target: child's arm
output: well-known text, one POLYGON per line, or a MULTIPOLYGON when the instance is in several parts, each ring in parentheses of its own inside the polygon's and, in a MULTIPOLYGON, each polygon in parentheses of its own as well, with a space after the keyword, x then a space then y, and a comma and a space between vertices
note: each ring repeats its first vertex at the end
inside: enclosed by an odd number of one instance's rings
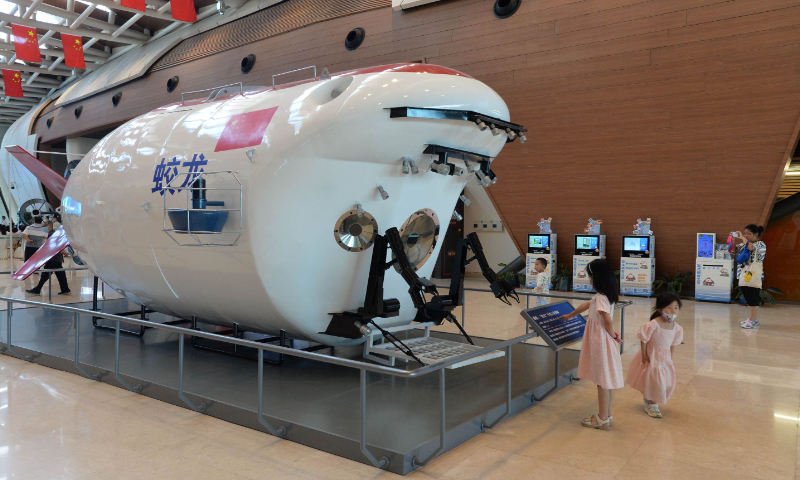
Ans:
POLYGON ((643 363, 648 363, 651 361, 650 360, 647 353, 646 344, 645 342, 640 342, 641 346, 641 358, 643 363))
POLYGON ((670 349, 670 353, 671 357, 673 356, 674 352, 674 346, 671 346, 670 349))
POLYGON ((598 312, 601 314, 603 321, 603 325, 605 329, 609 334, 613 338, 618 341, 619 341, 616 333, 613 326, 613 320, 611 316, 608 312, 598 312))
POLYGON ((564 321, 568 320, 579 314, 584 312, 588 310, 591 302, 590 301, 584 303, 579 306, 572 312, 561 317, 561 320, 564 321))

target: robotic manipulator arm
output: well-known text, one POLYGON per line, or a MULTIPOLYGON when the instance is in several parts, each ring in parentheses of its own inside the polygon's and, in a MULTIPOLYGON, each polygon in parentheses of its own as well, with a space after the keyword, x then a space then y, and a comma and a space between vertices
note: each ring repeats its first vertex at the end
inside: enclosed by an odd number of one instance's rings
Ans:
POLYGON ((435 285, 429 280, 418 276, 406 255, 399 232, 394 227, 387 230, 384 236, 378 235, 375 242, 364 306, 353 312, 345 312, 333 314, 333 318, 325 333, 350 338, 359 338, 364 332, 364 325, 370 323, 376 326, 385 334, 372 319, 379 317, 385 318, 399 315, 399 304, 398 299, 383 299, 383 286, 385 271, 396 263, 400 274, 409 286, 409 294, 417 311, 415 322, 432 322, 439 326, 445 320, 453 322, 469 342, 474 343, 451 311, 460 305, 463 294, 465 269, 466 265, 476 259, 485 277, 490 283, 490 287, 496 298, 510 305, 509 297, 519 303, 519 297, 508 283, 499 277, 489 266, 476 233, 472 233, 458 243, 450 289, 448 295, 440 295, 435 285), (388 247, 392 250, 395 258, 389 263, 385 263, 388 247), (470 249, 474 252, 474 257, 466 260, 470 249), (426 295, 430 295, 430 300, 426 300, 426 295))

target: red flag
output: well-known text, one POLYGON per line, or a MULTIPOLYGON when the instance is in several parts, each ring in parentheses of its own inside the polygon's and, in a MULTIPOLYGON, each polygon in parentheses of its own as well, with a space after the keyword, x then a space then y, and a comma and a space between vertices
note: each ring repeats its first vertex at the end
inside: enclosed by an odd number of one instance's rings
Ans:
POLYGON ((146 11, 146 7, 145 0, 121 0, 121 5, 124 7, 130 8, 142 11, 142 12, 146 11))
POLYGON ((64 52, 64 62, 67 67, 73 68, 86 69, 82 40, 82 37, 73 35, 61 34, 61 39, 64 52))
POLYGON ((21 83, 22 79, 19 71, 2 69, 2 73, 4 84, 4 94, 8 97, 24 97, 21 83))
POLYGON ((16 55, 19 60, 32 62, 41 63, 42 59, 39 49, 37 32, 35 28, 12 24, 12 34, 16 55))
POLYGON ((194 0, 170 0, 172 17, 174 19, 186 22, 193 22, 197 21, 197 18, 195 9, 194 0))
POLYGON ((278 108, 277 106, 271 108, 235 115, 230 118, 221 135, 214 151, 217 152, 260 145, 262 143, 265 131, 278 108))

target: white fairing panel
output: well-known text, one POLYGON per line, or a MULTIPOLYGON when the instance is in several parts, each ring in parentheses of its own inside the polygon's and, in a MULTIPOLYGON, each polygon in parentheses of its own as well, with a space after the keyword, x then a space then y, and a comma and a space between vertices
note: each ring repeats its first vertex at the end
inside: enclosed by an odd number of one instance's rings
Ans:
MULTIPOLYGON (((358 203, 377 220, 379 232, 402 225, 415 211, 428 207, 438 214, 442 227, 437 248, 417 274, 429 278, 450 218, 467 177, 445 176, 426 170, 431 156, 421 153, 430 143, 495 157, 501 149, 507 137, 479 131, 473 122, 411 118, 390 118, 388 107, 415 107, 468 110, 508 121, 508 109, 500 97, 483 83, 461 75, 387 71, 348 74, 285 88, 229 96, 217 101, 170 105, 129 121, 100 142, 78 166, 66 187, 64 224, 72 246, 99 277, 133 301, 184 318, 196 316, 207 322, 238 323, 246 328, 275 333, 285 329, 289 335, 335 345, 358 342, 322 334, 331 319, 330 313, 356 309, 363 304, 372 249, 352 253, 338 246, 333 234, 336 221, 358 203), (176 163, 177 173, 188 171, 184 164, 203 155, 205 172, 233 170, 242 185, 242 233, 235 246, 181 246, 164 231, 164 197, 169 208, 187 204, 187 191, 161 192, 156 173, 162 159, 176 163), (214 152, 232 116, 277 107, 259 146, 214 152), (418 175, 402 174, 402 157, 413 157, 421 168, 418 175), (383 201, 376 186, 381 185, 390 196, 383 201), (252 162, 246 152, 255 149, 252 162)), ((405 282, 393 269, 386 273, 384 297, 401 300, 400 316, 376 320, 383 325, 406 324, 416 316, 405 282)), ((238 207, 239 192, 208 190, 208 200, 223 200, 228 208, 238 207)), ((223 231, 238 231, 238 213, 232 211, 223 231)), ((209 187, 215 186, 212 174, 208 176, 209 187)))

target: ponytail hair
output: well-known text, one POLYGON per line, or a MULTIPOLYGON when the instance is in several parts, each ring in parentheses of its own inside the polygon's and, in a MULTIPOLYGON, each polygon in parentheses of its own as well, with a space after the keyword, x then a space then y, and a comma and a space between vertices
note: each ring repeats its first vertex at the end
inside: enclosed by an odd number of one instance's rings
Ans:
POLYGON ((663 309, 667 307, 674 302, 678 302, 679 308, 682 308, 682 303, 679 297, 672 293, 662 293, 657 296, 656 300, 656 304, 651 315, 650 320, 658 318, 661 314, 659 310, 663 309))
POLYGON ((745 229, 755 234, 760 238, 763 233, 765 229, 763 226, 759 226, 755 224, 750 224, 745 227, 745 229))

